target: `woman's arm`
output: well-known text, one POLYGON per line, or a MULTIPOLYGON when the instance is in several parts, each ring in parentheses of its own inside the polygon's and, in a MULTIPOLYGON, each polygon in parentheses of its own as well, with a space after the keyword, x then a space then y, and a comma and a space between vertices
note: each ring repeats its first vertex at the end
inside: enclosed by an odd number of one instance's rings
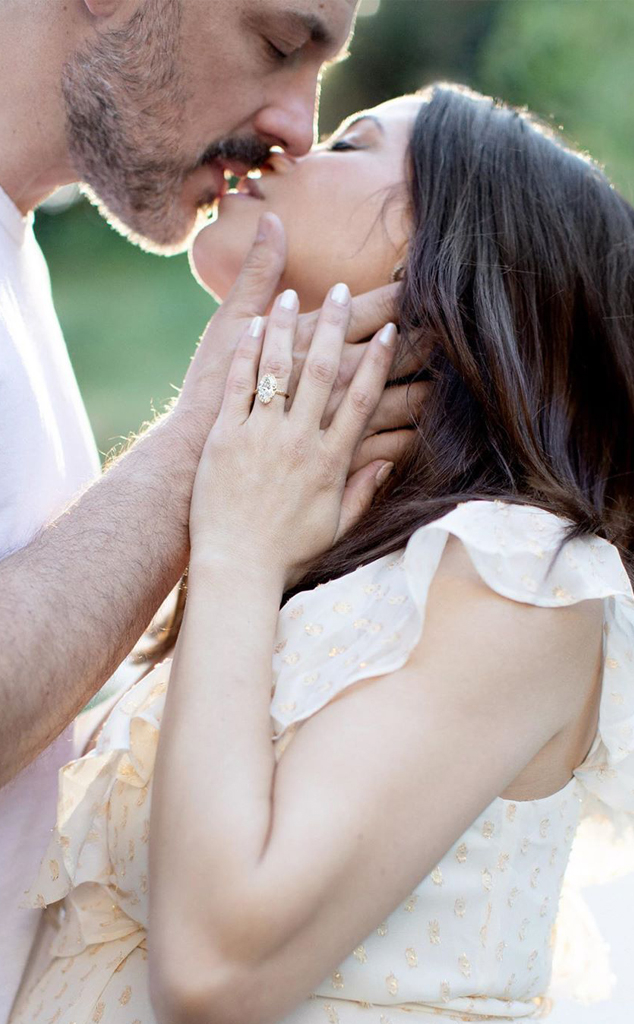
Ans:
POLYGON ((459 541, 450 540, 430 592, 423 638, 403 670, 355 685, 300 726, 276 769, 269 716, 272 646, 281 586, 279 577, 254 565, 247 549, 226 562, 192 565, 188 610, 170 685, 153 798, 151 959, 157 1015, 163 1021, 213 1024, 262 1024, 279 1020, 311 992, 430 872, 453 842, 579 709, 588 667, 596 665, 601 642, 601 603, 590 602, 570 608, 542 609, 501 598, 481 583, 459 541))
MULTIPOLYGON (((276 767, 270 731, 271 656, 280 600, 302 561, 331 544, 341 528, 341 509, 372 490, 366 473, 344 489, 349 462, 388 373, 393 332, 373 342, 330 427, 319 429, 337 367, 333 355, 342 339, 349 309, 329 302, 306 363, 291 410, 286 414, 281 399, 250 409, 261 345, 255 333, 242 342, 230 373, 223 408, 209 439, 215 472, 215 505, 205 505, 199 495, 212 493, 207 480, 194 496, 188 605, 173 667, 155 773, 150 850, 151 891, 150 972, 157 1017, 171 1024, 263 1024, 276 1021, 303 999, 424 878, 455 839, 576 713, 583 672, 596 665, 601 641, 601 614, 595 603, 548 610, 506 600, 485 587, 458 542, 449 541, 429 595, 423 639, 400 672, 354 685, 304 723, 276 767)), ((290 370, 295 314, 275 305, 262 356, 262 372, 274 369, 283 381, 290 370)))

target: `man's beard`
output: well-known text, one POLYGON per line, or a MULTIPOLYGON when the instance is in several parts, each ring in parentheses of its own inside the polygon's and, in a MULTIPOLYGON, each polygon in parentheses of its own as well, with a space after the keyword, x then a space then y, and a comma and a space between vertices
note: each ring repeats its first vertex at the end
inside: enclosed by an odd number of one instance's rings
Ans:
POLYGON ((183 191, 187 178, 198 168, 218 158, 239 160, 249 166, 260 166, 268 157, 269 147, 255 137, 222 139, 212 144, 192 162, 182 155, 182 135, 185 123, 187 94, 179 63, 183 0, 146 0, 123 27, 102 33, 92 45, 74 55, 63 70, 62 86, 67 118, 67 141, 71 161, 87 195, 113 227, 146 250, 167 254, 182 251, 215 196, 199 196, 200 217, 192 224, 192 210, 183 204, 183 191))

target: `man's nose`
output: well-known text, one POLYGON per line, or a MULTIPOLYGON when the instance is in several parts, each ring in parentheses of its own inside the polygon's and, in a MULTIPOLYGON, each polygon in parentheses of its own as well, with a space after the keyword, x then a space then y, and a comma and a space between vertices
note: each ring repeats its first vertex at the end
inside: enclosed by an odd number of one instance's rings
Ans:
POLYGON ((318 79, 312 76, 310 83, 297 84, 286 83, 286 88, 281 90, 272 101, 260 109, 255 119, 255 128, 259 135, 271 140, 271 145, 280 145, 290 156, 299 157, 306 155, 312 147, 315 137, 316 115, 318 100, 318 79))

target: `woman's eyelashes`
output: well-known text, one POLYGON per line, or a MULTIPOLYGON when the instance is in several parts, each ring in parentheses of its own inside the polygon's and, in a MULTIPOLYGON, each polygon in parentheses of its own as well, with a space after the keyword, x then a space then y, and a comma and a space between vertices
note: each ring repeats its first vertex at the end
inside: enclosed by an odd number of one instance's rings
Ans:
POLYGON ((322 140, 321 145, 331 151, 359 151, 374 148, 375 144, 373 137, 366 137, 365 133, 354 132, 349 135, 333 133, 322 140))
POLYGON ((358 148, 358 147, 345 140, 336 140, 334 143, 330 143, 328 148, 332 151, 339 151, 354 150, 358 148))

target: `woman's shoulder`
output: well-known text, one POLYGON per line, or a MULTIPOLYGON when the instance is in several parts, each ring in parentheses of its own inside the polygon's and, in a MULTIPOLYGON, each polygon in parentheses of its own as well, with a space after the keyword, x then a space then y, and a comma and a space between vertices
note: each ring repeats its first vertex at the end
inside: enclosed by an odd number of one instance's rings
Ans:
MULTIPOLYGON (((613 596, 633 600, 632 587, 618 550, 606 540, 594 535, 569 538, 572 523, 564 517, 535 506, 492 500, 471 500, 459 504, 442 516, 417 528, 400 550, 366 563, 353 571, 294 597, 282 608, 281 623, 288 625, 318 615, 337 632, 339 623, 350 616, 360 629, 370 611, 391 614, 388 609, 424 602, 430 584, 437 572, 450 538, 458 541, 468 560, 462 559, 463 570, 466 565, 494 591, 515 601, 554 607, 613 596)), ((305 624, 306 634, 322 635, 324 622, 305 624)))
POLYGON ((632 599, 632 587, 617 548, 596 535, 569 538, 572 523, 564 517, 535 506, 497 501, 474 500, 459 504, 449 512, 414 532, 405 548, 405 559, 412 572, 420 571, 425 562, 424 551, 431 545, 430 534, 439 536, 444 544, 450 535, 460 541, 477 573, 492 590, 515 601, 551 607, 574 604, 580 601, 617 595, 632 599))
POLYGON ((565 541, 570 522, 536 507, 491 501, 468 501, 414 531, 404 548, 310 591, 298 594, 283 608, 279 620, 274 657, 276 693, 272 708, 281 727, 313 713, 352 683, 369 676, 390 673, 402 667, 420 642, 429 600, 436 600, 431 587, 445 573, 451 587, 457 582, 459 601, 446 600, 447 608, 465 608, 465 581, 473 583, 466 599, 492 604, 492 595, 517 601, 516 615, 522 617, 522 604, 554 609, 617 593, 631 596, 631 588, 616 549, 595 537, 565 541), (452 581, 452 572, 461 578, 452 581))
POLYGON ((391 673, 403 667, 424 637, 423 632, 431 587, 441 565, 459 568, 459 572, 499 596, 520 604, 548 610, 547 627, 578 633, 580 620, 589 615, 601 654, 601 698, 599 728, 591 749, 576 773, 587 794, 588 813, 596 808, 594 798, 610 808, 634 816, 634 594, 619 552, 611 543, 596 536, 569 537, 570 521, 538 507, 495 501, 468 501, 413 532, 405 547, 311 591, 296 595, 281 611, 273 663, 275 683, 271 711, 279 738, 289 727, 309 717, 353 683, 391 673), (451 546, 457 554, 447 557, 451 546))

